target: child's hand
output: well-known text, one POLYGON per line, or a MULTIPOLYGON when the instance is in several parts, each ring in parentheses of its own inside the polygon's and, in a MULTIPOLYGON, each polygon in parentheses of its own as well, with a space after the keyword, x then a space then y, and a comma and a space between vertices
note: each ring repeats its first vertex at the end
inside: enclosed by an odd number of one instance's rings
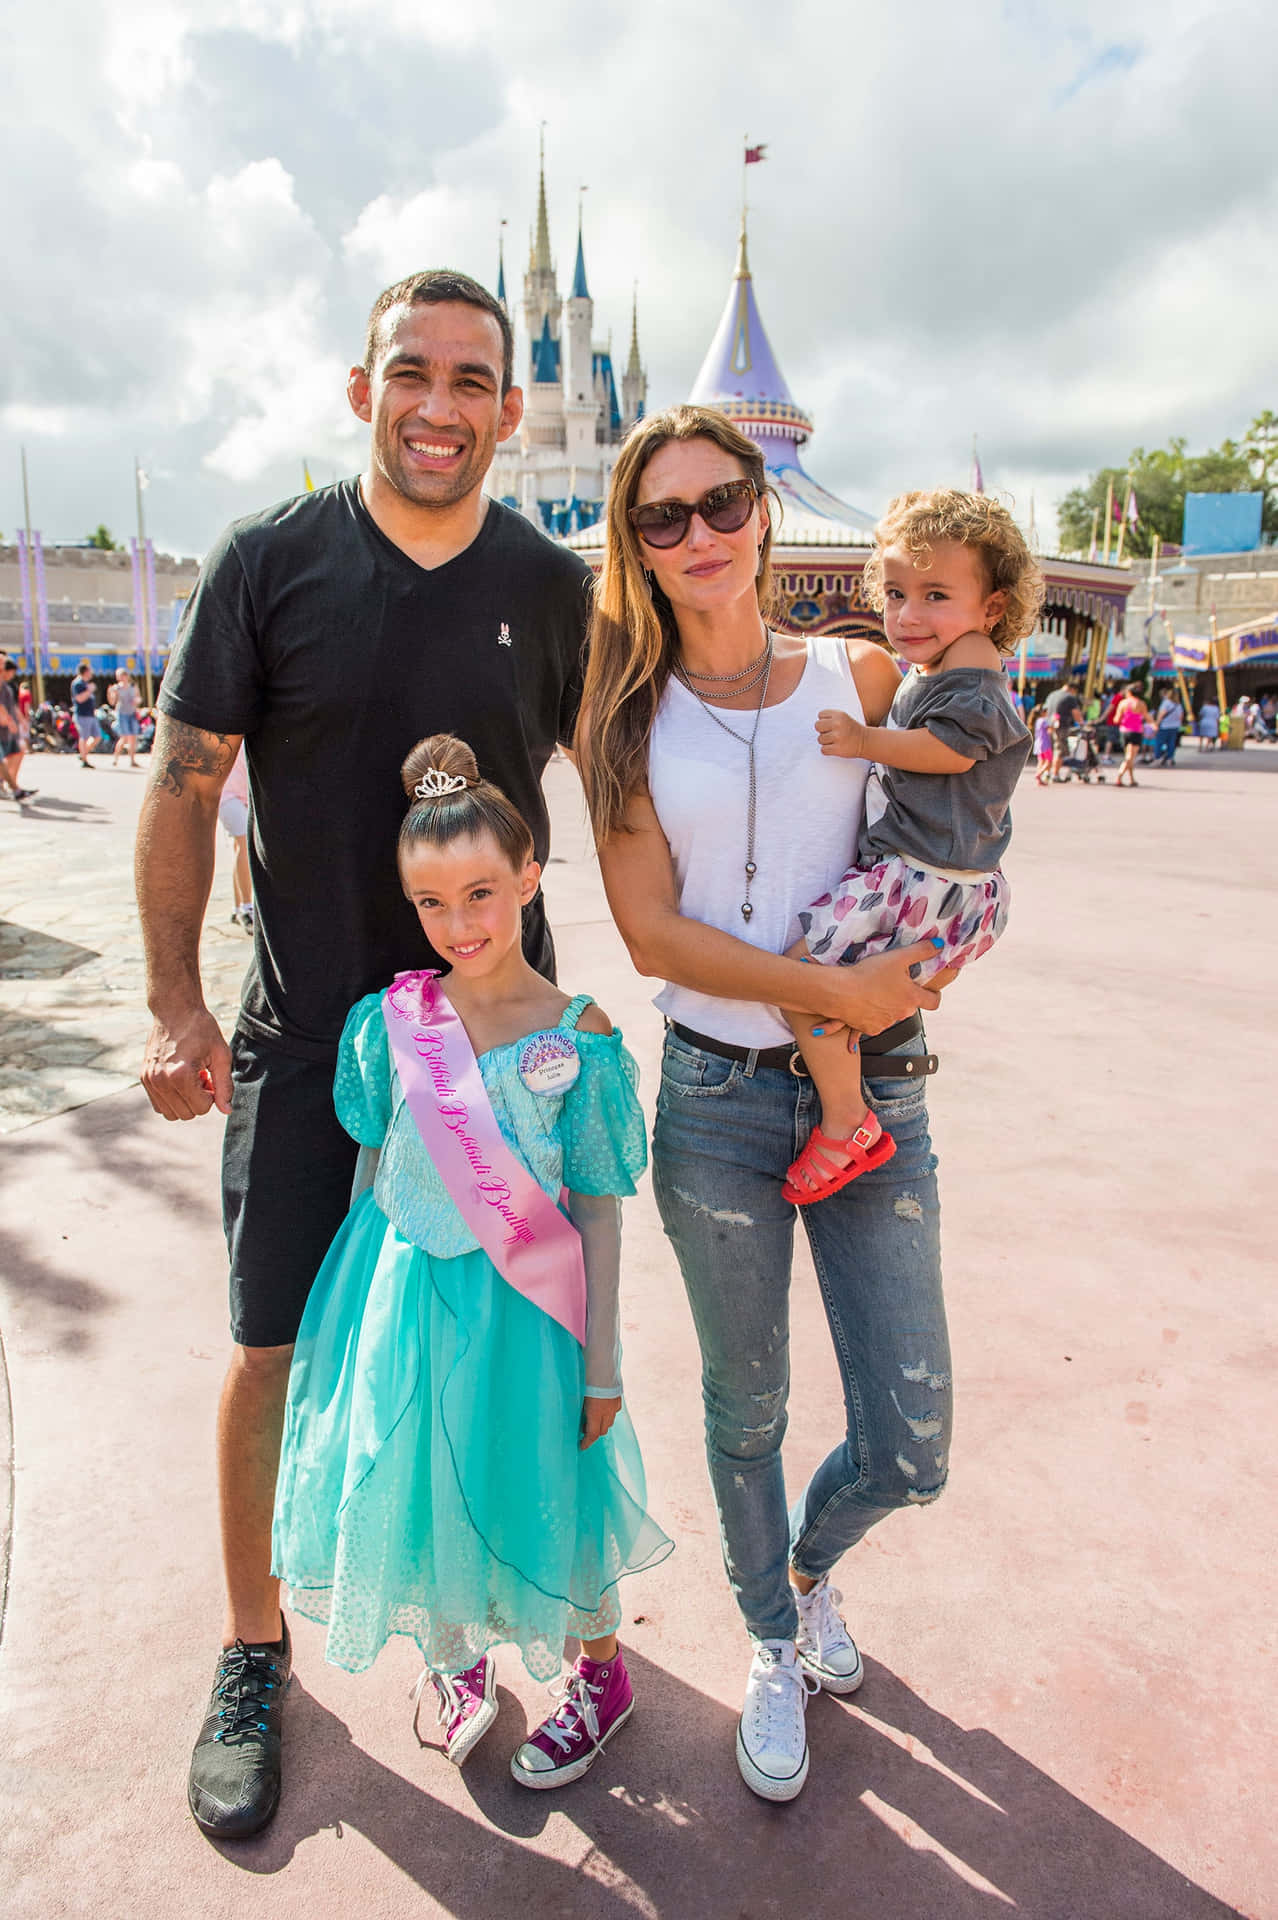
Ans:
POLYGON ((586 1450, 610 1430, 622 1406, 622 1397, 602 1398, 588 1396, 583 1400, 582 1431, 579 1450, 586 1450))
POLYGON ((852 758, 870 758, 865 749, 865 728, 863 723, 844 712, 836 710, 821 710, 815 723, 822 755, 852 758))

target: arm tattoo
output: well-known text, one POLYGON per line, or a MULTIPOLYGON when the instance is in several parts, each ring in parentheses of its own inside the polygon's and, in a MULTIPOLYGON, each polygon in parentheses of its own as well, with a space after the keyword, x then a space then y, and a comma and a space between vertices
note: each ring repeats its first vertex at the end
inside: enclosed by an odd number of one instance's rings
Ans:
POLYGON ((167 715, 161 715, 153 753, 153 783, 158 789, 179 798, 186 790, 188 776, 193 775, 216 780, 220 787, 231 767, 239 747, 239 736, 202 730, 176 720, 167 715))

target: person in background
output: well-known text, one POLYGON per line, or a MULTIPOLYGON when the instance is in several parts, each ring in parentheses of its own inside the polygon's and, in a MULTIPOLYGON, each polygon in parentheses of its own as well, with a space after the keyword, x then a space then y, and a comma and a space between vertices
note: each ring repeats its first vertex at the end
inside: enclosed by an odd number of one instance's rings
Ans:
POLYGON ((1036 784, 1044 786, 1050 783, 1053 758, 1053 734, 1049 717, 1044 706, 1040 705, 1033 708, 1028 718, 1028 724, 1032 733, 1037 766, 1035 778, 1036 784))
POLYGON ((78 662, 77 676, 72 680, 70 689, 80 762, 83 769, 92 770, 91 756, 101 736, 101 727, 96 714, 96 680, 92 677, 90 661, 85 657, 78 662))
POLYGON ((1123 749, 1123 759, 1115 782, 1116 786, 1135 786, 1134 767, 1142 742, 1148 711, 1139 683, 1131 682, 1125 689, 1116 714, 1116 720, 1123 749))
POLYGON ((1198 752, 1213 751, 1219 746, 1221 713, 1219 705, 1215 699, 1209 696, 1199 709, 1197 728, 1198 752))
POLYGON ((113 766, 119 761, 122 751, 127 751, 129 766, 137 768, 137 749, 140 726, 138 715, 138 694, 133 675, 125 667, 116 670, 115 682, 108 688, 108 701, 114 711, 117 738, 112 755, 113 766))
POLYGON ((1053 732, 1053 748, 1052 779, 1062 782, 1069 777, 1063 770, 1063 763, 1067 750, 1068 734, 1080 724, 1082 716, 1082 705, 1076 690, 1067 678, 1047 698, 1046 709, 1053 732))
POLYGON ((1179 699, 1169 690, 1164 693, 1155 717, 1155 764, 1175 765, 1175 755, 1184 721, 1184 709, 1179 699))
POLYGON ((231 919, 251 936, 254 931, 255 921, 247 843, 249 815, 249 790, 245 747, 242 742, 222 789, 218 810, 219 822, 232 843, 233 853, 232 880, 234 903, 231 919))
POLYGON ((37 790, 19 785, 19 774, 25 749, 20 708, 15 690, 17 669, 15 660, 4 655, 0 660, 0 772, 5 790, 19 803, 34 796, 37 790))

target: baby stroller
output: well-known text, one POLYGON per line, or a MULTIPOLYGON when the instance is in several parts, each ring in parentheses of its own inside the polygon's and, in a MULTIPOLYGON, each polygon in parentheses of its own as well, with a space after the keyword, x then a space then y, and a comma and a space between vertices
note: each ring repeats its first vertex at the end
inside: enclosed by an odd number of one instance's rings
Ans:
POLYGON ((1088 784, 1094 776, 1099 783, 1104 783, 1105 775, 1101 772, 1096 743, 1096 727, 1090 723, 1081 726, 1067 736, 1066 752, 1062 760, 1062 773, 1088 784))

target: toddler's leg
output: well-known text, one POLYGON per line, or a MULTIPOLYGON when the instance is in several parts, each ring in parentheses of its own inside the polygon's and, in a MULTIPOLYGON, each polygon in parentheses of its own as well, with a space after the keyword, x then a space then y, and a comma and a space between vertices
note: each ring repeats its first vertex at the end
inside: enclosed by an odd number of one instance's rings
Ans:
MULTIPOLYGON (((782 1009, 821 1099, 821 1122, 789 1169, 782 1195, 796 1205, 813 1203, 840 1189, 848 1180, 890 1158, 895 1145, 868 1109, 862 1085, 859 1034, 842 1027, 832 1034, 824 1034, 819 1019, 798 1010, 782 1009)), ((788 951, 787 957, 811 960, 802 940, 788 951)))
MULTIPOLYGON (((819 1017, 799 1010, 782 1008, 782 1015, 790 1026, 821 1099, 823 1131, 841 1139, 862 1123, 867 1111, 862 1086, 859 1035, 845 1028, 827 1036, 823 1031, 819 1017)), ((800 941, 788 951, 786 957, 809 960, 806 942, 800 941)))

